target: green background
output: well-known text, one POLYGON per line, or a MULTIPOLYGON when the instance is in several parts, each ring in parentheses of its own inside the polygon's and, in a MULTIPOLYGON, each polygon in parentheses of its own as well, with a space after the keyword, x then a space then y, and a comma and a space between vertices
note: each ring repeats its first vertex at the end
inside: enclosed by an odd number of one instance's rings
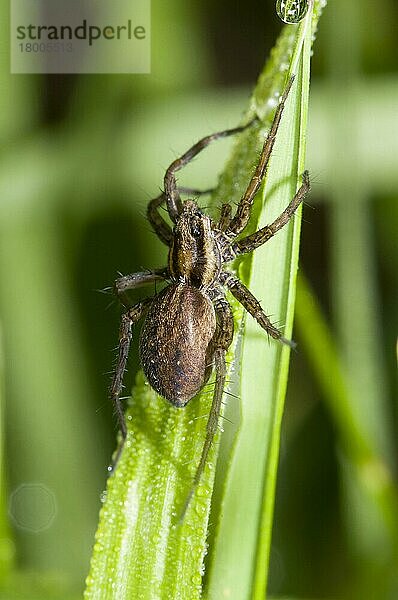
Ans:
MULTIPOLYGON (((106 473, 115 442, 116 425, 106 396, 117 337, 119 307, 97 290, 109 286, 118 274, 164 265, 166 252, 145 221, 145 205, 161 188, 163 171, 177 155, 202 135, 237 124, 263 62, 282 26, 272 2, 192 2, 152 0, 152 73, 148 75, 13 76, 9 75, 8 6, 1 4, 0 139, 0 282, 3 443, 0 536, 0 597, 65 598, 81 591, 88 566, 106 473)), ((312 192, 304 211, 300 271, 311 284, 329 330, 318 329, 303 281, 299 290, 295 334, 299 349, 292 358, 283 433, 269 589, 276 596, 308 598, 372 598, 383 600, 397 597, 398 512, 392 510, 397 495, 387 498, 396 469, 396 393, 398 170, 395 163, 398 152, 398 6, 391 0, 370 1, 330 0, 319 26, 312 69, 307 162, 312 178, 312 192), (328 355, 321 335, 330 336, 335 353, 328 355), (351 412, 341 409, 347 397, 351 412)), ((201 189, 214 185, 229 145, 223 142, 195 161, 180 181, 201 189)), ((126 383, 131 383, 138 363, 133 355, 126 383)))

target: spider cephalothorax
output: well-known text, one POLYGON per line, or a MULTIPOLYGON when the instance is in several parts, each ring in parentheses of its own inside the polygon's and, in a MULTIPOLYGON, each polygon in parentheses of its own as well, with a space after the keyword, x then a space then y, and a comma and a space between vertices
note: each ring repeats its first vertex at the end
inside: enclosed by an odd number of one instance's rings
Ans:
MULTIPOLYGON (((132 325, 146 314, 140 338, 140 357, 144 372, 153 389, 177 407, 183 407, 202 389, 214 367, 216 375, 213 399, 207 425, 207 435, 195 476, 190 496, 199 482, 218 423, 226 374, 225 357, 233 336, 233 318, 230 306, 225 297, 226 287, 270 336, 288 345, 292 345, 270 321, 258 301, 236 276, 224 269, 224 265, 243 253, 251 252, 267 241, 287 223, 309 190, 308 172, 303 173, 303 183, 290 203, 275 221, 252 234, 238 239, 248 223, 254 198, 265 175, 286 99, 292 84, 291 78, 282 97, 253 175, 233 217, 230 203, 223 203, 219 220, 213 221, 201 211, 194 200, 181 201, 175 178, 175 173, 189 162, 213 140, 240 132, 251 124, 206 136, 170 165, 165 174, 163 193, 148 204, 148 218, 156 234, 169 248, 168 266, 164 269, 137 273, 119 278, 114 285, 115 294, 120 295, 127 290, 162 280, 169 283, 160 293, 142 300, 123 313, 120 327, 118 360, 110 391, 118 416, 123 439, 128 436, 120 396, 132 334, 132 325), (172 226, 164 219, 159 210, 165 202, 172 226)), ((196 195, 201 192, 185 189, 196 195)))
POLYGON ((202 213, 193 200, 187 200, 183 205, 182 212, 178 217, 173 232, 173 236, 169 253, 168 268, 172 280, 176 282, 184 282, 201 289, 211 286, 218 276, 221 268, 221 253, 214 232, 211 219, 202 213))

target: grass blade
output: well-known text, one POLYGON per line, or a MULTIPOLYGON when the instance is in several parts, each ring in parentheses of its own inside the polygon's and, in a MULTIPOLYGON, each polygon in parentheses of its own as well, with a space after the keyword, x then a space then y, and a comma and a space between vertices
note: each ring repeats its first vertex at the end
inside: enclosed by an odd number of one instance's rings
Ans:
POLYGON ((368 534, 372 535, 373 548, 377 557, 373 566, 366 574, 361 574, 360 581, 354 582, 364 594, 374 594, 378 597, 389 597, 387 590, 396 589, 396 567, 398 542, 398 528, 396 518, 396 508, 398 504, 398 491, 390 466, 359 418, 352 401, 351 388, 348 373, 326 320, 310 286, 303 275, 298 278, 296 314, 297 329, 302 350, 306 353, 328 409, 334 421, 339 436, 339 456, 343 482, 347 479, 358 491, 355 505, 352 499, 348 502, 346 494, 342 493, 342 504, 347 511, 359 505, 366 508, 368 534))
MULTIPOLYGON (((241 391, 242 399, 240 429, 235 441, 234 453, 225 487, 222 521, 218 531, 209 585, 209 598, 233 596, 239 598, 265 598, 279 447, 280 428, 288 373, 289 350, 274 344, 268 347, 256 325, 248 318, 243 342, 241 391)), ((285 33, 294 39, 289 62, 289 71, 297 75, 281 124, 263 194, 266 199, 266 216, 260 217, 260 226, 270 221, 283 210, 295 192, 304 168, 305 134, 307 116, 311 36, 320 14, 320 5, 316 3, 314 17, 309 13, 306 20, 296 27, 286 28, 285 33)), ((263 308, 285 323, 285 334, 289 337, 292 328, 300 223, 298 215, 293 222, 253 256, 250 271, 245 264, 240 272, 257 297, 263 300, 263 308)), ((278 69, 280 56, 272 67, 278 69)), ((257 93, 261 88, 264 75, 260 80, 257 93)))

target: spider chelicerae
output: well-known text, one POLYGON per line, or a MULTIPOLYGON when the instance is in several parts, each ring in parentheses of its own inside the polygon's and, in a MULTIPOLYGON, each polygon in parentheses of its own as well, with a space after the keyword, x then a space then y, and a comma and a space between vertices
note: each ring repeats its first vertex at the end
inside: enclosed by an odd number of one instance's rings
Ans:
MULTIPOLYGON (((214 140, 239 133, 251 124, 213 134, 203 138, 169 166, 164 177, 164 191, 149 203, 147 215, 155 233, 169 248, 167 267, 152 271, 140 272, 121 277, 115 281, 114 291, 120 297, 128 290, 165 279, 169 283, 161 292, 152 297, 145 298, 125 311, 121 318, 117 363, 110 391, 117 415, 123 440, 127 438, 127 429, 120 397, 134 324, 146 314, 139 345, 141 363, 147 380, 155 391, 177 407, 183 407, 204 387, 214 367, 216 373, 213 398, 207 424, 207 434, 187 504, 200 480, 218 424, 226 374, 226 353, 232 341, 234 328, 232 311, 223 291, 227 288, 271 337, 289 346, 293 346, 272 323, 261 307, 259 302, 235 275, 224 269, 224 265, 242 254, 253 251, 274 236, 290 219, 310 188, 308 172, 304 171, 302 184, 288 206, 275 221, 250 235, 237 239, 249 222, 253 201, 265 175, 286 100, 293 82, 291 77, 281 98, 253 175, 238 205, 234 217, 230 203, 222 203, 220 219, 216 222, 202 212, 195 201, 191 199, 182 202, 175 174, 214 140), (173 228, 166 222, 159 211, 165 203, 173 228)), ((186 194, 199 195, 197 191, 183 189, 186 194)))

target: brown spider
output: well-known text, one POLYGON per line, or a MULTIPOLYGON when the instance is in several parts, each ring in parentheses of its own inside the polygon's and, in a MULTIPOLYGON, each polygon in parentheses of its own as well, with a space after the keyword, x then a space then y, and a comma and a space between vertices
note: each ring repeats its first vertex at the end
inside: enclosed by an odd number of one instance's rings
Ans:
POLYGON ((148 204, 148 218, 156 234, 169 248, 168 267, 150 272, 140 272, 118 278, 113 286, 118 297, 127 290, 162 280, 168 280, 168 286, 153 297, 146 298, 125 311, 121 319, 117 364, 110 391, 118 418, 123 439, 127 438, 127 429, 120 397, 132 334, 132 327, 146 312, 146 316, 140 337, 140 358, 145 375, 155 391, 177 407, 184 407, 205 385, 214 366, 216 373, 214 394, 207 425, 207 433, 202 452, 184 512, 201 477, 218 424, 226 374, 225 356, 233 337, 233 315, 223 290, 225 286, 271 337, 289 346, 293 346, 270 321, 257 300, 235 275, 223 269, 223 265, 233 260, 241 254, 252 251, 266 242, 287 223, 310 189, 308 171, 303 173, 303 183, 288 206, 274 222, 252 234, 237 240, 237 236, 242 232, 248 223, 254 198, 265 175, 286 100, 294 78, 288 82, 277 108, 273 122, 260 156, 259 162, 233 217, 230 204, 222 204, 220 220, 215 222, 201 211, 194 200, 181 201, 175 178, 176 172, 186 165, 202 150, 214 140, 241 132, 250 124, 210 135, 202 139, 168 167, 164 179, 164 192, 148 204), (173 225, 173 230, 158 211, 164 202, 173 225))

